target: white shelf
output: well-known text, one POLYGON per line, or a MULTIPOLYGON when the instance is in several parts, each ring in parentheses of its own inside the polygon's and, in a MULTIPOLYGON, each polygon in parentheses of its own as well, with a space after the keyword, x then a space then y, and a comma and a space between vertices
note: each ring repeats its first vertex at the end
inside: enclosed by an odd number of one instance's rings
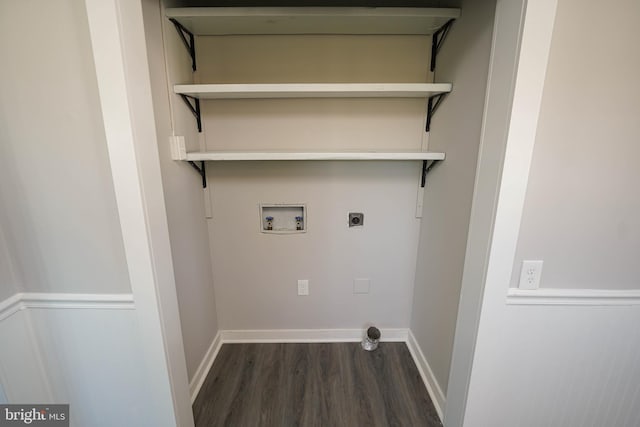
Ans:
POLYGON ((323 161, 330 160, 439 160, 444 160, 446 154, 435 152, 192 152, 187 154, 185 160, 190 161, 281 161, 319 160, 323 161))
POLYGON ((285 84, 200 84, 174 85, 174 93, 187 95, 201 99, 247 99, 270 98, 381 98, 385 97, 404 98, 425 98, 442 93, 451 91, 453 85, 449 83, 302 83, 285 84))
POLYGON ((212 7, 210 8, 170 8, 165 11, 167 18, 174 18, 195 35, 270 34, 392 34, 425 35, 433 34, 448 21, 460 17, 460 9, 434 8, 403 8, 329 7, 262 7, 242 8, 212 7))

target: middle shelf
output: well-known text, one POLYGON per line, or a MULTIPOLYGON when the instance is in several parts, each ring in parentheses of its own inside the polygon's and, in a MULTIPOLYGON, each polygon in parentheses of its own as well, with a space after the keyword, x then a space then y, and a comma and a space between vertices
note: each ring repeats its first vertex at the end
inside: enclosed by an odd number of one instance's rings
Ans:
POLYGON ((283 83, 281 84, 187 84, 174 86, 175 93, 201 99, 254 99, 293 98, 384 98, 388 97, 403 98, 429 98, 435 95, 451 92, 452 88, 452 83, 283 83))

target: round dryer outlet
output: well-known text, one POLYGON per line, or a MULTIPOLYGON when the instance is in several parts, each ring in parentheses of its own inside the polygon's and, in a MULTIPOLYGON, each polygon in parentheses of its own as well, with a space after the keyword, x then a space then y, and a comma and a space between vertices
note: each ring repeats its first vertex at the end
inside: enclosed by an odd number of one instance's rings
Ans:
POLYGON ((364 222, 364 214, 362 213, 349 213, 349 227, 359 226, 363 226, 364 222))

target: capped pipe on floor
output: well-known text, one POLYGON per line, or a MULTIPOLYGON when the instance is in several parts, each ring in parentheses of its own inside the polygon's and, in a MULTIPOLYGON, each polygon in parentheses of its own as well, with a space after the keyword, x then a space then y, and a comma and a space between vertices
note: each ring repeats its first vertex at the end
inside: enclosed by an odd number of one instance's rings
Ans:
POLYGON ((366 331, 366 335, 361 344, 362 348, 367 351, 374 351, 378 346, 381 335, 380 330, 374 326, 370 326, 366 331))

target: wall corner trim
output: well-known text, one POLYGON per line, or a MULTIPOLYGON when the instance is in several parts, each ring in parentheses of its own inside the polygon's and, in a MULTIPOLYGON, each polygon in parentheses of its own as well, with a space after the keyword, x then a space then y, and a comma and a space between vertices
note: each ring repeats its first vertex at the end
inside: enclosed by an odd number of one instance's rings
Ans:
POLYGON ((409 329, 408 333, 407 346, 415 362, 422 379, 432 400, 433 404, 441 421, 443 419, 444 409, 446 401, 446 397, 436 378, 413 333, 409 329))
POLYGON ((129 310, 135 309, 135 304, 133 295, 129 293, 107 294, 54 293, 37 293, 27 292, 25 293, 18 293, 0 302, 0 321, 9 317, 19 311, 32 308, 51 309, 106 309, 129 310))
POLYGON ((545 305, 568 306, 627 306, 640 305, 640 289, 618 290, 593 289, 541 288, 533 290, 528 290, 516 288, 509 288, 507 292, 506 301, 507 305, 545 305))

